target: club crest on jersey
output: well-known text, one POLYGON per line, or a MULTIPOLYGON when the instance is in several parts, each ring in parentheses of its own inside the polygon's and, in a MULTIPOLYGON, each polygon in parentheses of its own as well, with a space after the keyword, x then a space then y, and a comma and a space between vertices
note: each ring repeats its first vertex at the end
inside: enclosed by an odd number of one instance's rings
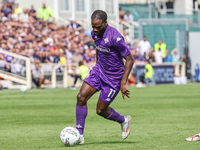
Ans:
POLYGON ((116 41, 117 42, 121 40, 121 38, 119 36, 116 41))
POLYGON ((110 42, 109 41, 108 38, 104 39, 105 44, 106 43, 110 42))

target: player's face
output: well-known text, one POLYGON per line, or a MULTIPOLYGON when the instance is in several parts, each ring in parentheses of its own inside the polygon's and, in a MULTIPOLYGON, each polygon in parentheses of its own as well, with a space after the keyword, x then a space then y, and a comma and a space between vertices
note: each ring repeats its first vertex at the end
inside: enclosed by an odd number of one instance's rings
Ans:
POLYGON ((95 35, 99 36, 103 36, 104 33, 106 29, 107 25, 107 21, 103 22, 103 20, 92 20, 92 22, 91 22, 93 30, 95 35))

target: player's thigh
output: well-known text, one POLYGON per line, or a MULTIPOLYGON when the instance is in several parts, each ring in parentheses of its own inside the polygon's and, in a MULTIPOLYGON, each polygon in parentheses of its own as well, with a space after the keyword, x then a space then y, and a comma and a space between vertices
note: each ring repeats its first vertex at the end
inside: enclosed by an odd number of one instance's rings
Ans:
POLYGON ((79 92, 77 96, 77 105, 80 106, 85 105, 90 97, 98 90, 92 87, 92 86, 85 82, 84 81, 79 92))

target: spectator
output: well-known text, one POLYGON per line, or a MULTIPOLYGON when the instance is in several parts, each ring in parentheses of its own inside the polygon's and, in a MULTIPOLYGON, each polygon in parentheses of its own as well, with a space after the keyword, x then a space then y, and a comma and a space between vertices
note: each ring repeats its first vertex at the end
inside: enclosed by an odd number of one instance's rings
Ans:
POLYGON ((172 62, 172 56, 170 55, 168 55, 168 50, 166 48, 166 56, 164 60, 164 62, 172 62))
POLYGON ((178 50, 176 48, 172 50, 171 54, 172 58, 172 62, 176 62, 175 63, 180 61, 180 55, 178 54, 178 50))
POLYGON ((37 17, 36 10, 35 10, 33 5, 31 5, 31 8, 29 12, 29 16, 32 16, 35 20, 37 17))
POLYGON ((78 65, 78 62, 83 61, 83 56, 81 54, 80 56, 79 49, 77 49, 76 48, 75 53, 72 57, 72 63, 77 63, 78 65))
POLYGON ((119 9, 119 19, 120 21, 124 21, 124 16, 125 12, 120 8, 119 9))
POLYGON ((157 42, 154 46, 154 50, 155 52, 161 50, 162 54, 162 55, 163 60, 166 56, 166 51, 167 47, 165 43, 162 43, 162 40, 158 40, 158 44, 157 42))
POLYGON ((67 27, 71 28, 69 29, 74 29, 75 30, 79 28, 80 27, 80 23, 79 25, 74 18, 70 18, 70 23, 67 27))
POLYGON ((146 63, 144 73, 145 74, 141 75, 139 80, 140 80, 138 84, 135 86, 141 88, 141 87, 145 87, 147 85, 149 86, 152 85, 154 86, 155 85, 154 76, 153 78, 154 72, 154 70, 149 60, 146 60, 146 63), (145 84, 146 82, 146 85, 145 84))
POLYGON ((19 15, 13 12, 15 12, 14 8, 12 11, 11 17, 13 22, 14 21, 18 21, 19 15))
POLYGON ((144 35, 143 40, 141 40, 138 44, 138 46, 140 50, 141 55, 144 55, 145 51, 148 57, 148 55, 149 51, 151 47, 151 45, 149 41, 147 41, 146 35, 145 37, 144 35))
POLYGON ((1 21, 3 22, 7 20, 7 18, 4 13, 5 12, 1 12, 1 21))
POLYGON ((22 8, 18 6, 20 5, 17 3, 16 4, 16 5, 14 13, 18 15, 22 13, 22 8))
POLYGON ((32 79, 34 83, 35 83, 38 88, 43 88, 43 83, 45 85, 50 83, 50 81, 49 80, 44 78, 44 76, 41 72, 39 68, 39 63, 36 63, 35 65, 35 69, 32 70, 32 79))
POLYGON ((136 63, 140 62, 140 61, 142 57, 142 56, 139 51, 140 51, 139 48, 136 48, 136 50, 134 56, 134 60, 136 63))
POLYGON ((148 57, 149 57, 150 64, 151 63, 155 62, 155 60, 153 48, 150 50, 148 57))
POLYGON ((8 5, 4 5, 2 9, 1 8, 1 12, 3 12, 6 18, 8 15, 8 13, 12 12, 11 11, 7 6, 8 5))
POLYGON ((146 52, 145 51, 141 59, 140 58, 140 62, 141 62, 145 63, 147 58, 146 52))
POLYGON ((74 85, 70 88, 74 90, 75 89, 77 88, 75 86, 77 81, 80 77, 81 80, 84 80, 89 73, 90 70, 89 69, 86 65, 83 64, 83 61, 79 61, 78 63, 79 67, 79 72, 81 73, 77 73, 75 76, 74 85))
POLYGON ((131 40, 129 36, 128 36, 126 31, 124 29, 123 32, 122 31, 124 39, 127 45, 130 45, 131 40))
POLYGON ((29 19, 29 16, 26 9, 23 9, 23 14, 22 12, 19 16, 19 20, 25 23, 27 23, 29 19))
POLYGON ((160 48, 159 49, 159 50, 154 52, 155 62, 158 64, 162 64, 163 60, 162 55, 163 57, 163 55, 160 48))
POLYGON ((58 63, 60 60, 60 53, 57 49, 54 56, 54 63, 58 63))
POLYGON ((54 17, 54 15, 51 9, 52 8, 46 7, 46 5, 47 4, 43 3, 43 7, 39 9, 39 10, 38 14, 39 12, 38 18, 44 19, 42 20, 44 21, 48 21, 50 17, 54 17))
POLYGON ((132 13, 131 15, 129 11, 128 10, 124 16, 124 21, 125 19, 128 23, 132 23, 134 20, 132 13))
POLYGON ((67 65, 66 53, 62 52, 61 51, 60 58, 60 59, 58 63, 61 64, 65 65, 66 63, 67 65))

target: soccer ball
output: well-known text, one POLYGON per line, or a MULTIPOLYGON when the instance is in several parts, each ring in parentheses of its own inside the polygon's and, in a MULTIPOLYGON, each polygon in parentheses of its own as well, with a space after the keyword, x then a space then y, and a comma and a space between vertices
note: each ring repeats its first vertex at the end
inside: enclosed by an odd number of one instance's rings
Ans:
POLYGON ((27 89, 28 88, 24 85, 23 84, 20 88, 20 90, 22 93, 26 93, 27 89))
POLYGON ((79 131, 75 128, 73 127, 67 127, 63 129, 60 134, 60 138, 63 144, 67 146, 71 146, 76 145, 79 139, 80 135, 79 131))

